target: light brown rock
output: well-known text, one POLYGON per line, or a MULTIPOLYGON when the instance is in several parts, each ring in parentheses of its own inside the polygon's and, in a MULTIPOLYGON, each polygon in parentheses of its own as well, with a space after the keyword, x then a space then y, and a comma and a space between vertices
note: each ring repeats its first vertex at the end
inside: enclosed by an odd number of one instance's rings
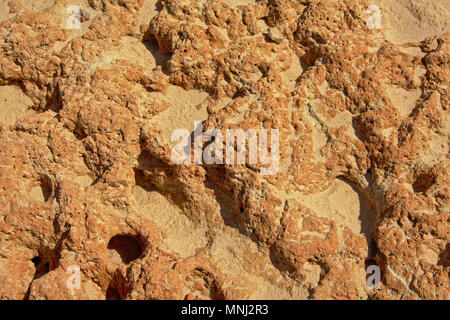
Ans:
MULTIPOLYGON (((433 13, 426 2, 400 1, 409 13, 424 11, 424 17, 416 16, 413 21, 427 26, 422 33, 401 37, 392 15, 388 15, 390 30, 369 30, 366 25, 366 1, 266 0, 262 1, 152 0, 124 1, 102 0, 77 1, 77 5, 90 14, 78 31, 66 29, 68 2, 60 0, 37 6, 37 1, 15 1, 0 6, 0 299, 449 299, 449 133, 450 29, 447 18, 427 25, 433 13), (272 128, 280 130, 280 170, 273 176, 259 175, 262 165, 175 165, 171 158, 171 132, 177 128, 193 130, 194 120, 203 121, 203 129, 272 128), (366 266, 376 263, 383 271, 380 290, 366 287, 366 266), (70 288, 67 283, 72 265, 80 268, 80 289, 70 288)), ((383 11, 391 12, 395 6, 380 0, 383 11)))

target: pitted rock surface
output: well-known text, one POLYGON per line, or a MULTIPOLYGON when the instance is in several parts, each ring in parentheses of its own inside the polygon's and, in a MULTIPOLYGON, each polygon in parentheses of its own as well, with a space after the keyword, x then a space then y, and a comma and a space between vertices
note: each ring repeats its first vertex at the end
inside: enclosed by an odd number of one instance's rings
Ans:
POLYGON ((383 9, 382 30, 370 30, 367 26, 367 1, 271 0, 141 0, 13 1, 0 3, 0 299, 450 299, 449 167, 450 2, 437 0, 432 7, 427 1, 373 1, 383 9), (280 133, 279 170, 275 175, 261 175, 264 164, 248 165, 175 164, 172 158, 171 132, 179 128, 194 131, 194 121, 202 121, 204 131, 211 129, 278 129, 280 133), (75 4, 85 11, 79 29, 67 29, 68 7, 75 4), (378 264, 382 273, 380 289, 366 287, 366 267, 378 264), (71 267, 79 266, 81 281, 79 289, 67 285, 71 267))

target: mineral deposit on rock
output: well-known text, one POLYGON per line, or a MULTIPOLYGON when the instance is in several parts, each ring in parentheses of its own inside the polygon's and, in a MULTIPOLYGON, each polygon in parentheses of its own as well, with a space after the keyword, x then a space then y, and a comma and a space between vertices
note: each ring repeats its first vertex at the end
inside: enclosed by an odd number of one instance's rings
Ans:
MULTIPOLYGON (((0 0, 0 299, 450 299, 449 197, 450 8, 449 0, 322 0, 0 0), (204 134, 213 129, 225 135, 226 130, 278 130, 279 148, 269 147, 272 155, 278 150, 279 163, 275 174, 261 174, 268 164, 260 160, 251 163, 249 154, 244 163, 174 163, 172 134, 180 128, 195 135, 194 123, 200 123, 204 134), (380 269, 379 284, 368 285, 370 265, 380 269)), ((209 142, 196 140, 186 148, 206 148, 209 142)))

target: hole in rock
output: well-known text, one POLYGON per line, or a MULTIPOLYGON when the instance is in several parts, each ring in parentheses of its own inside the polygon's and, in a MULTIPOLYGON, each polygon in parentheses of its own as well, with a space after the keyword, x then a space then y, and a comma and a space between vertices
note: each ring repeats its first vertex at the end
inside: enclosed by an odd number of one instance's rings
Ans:
POLYGON ((126 264, 130 263, 130 262, 139 258, 143 251, 143 249, 140 243, 136 237, 131 235, 127 235, 119 234, 121 235, 116 235, 111 238, 108 244, 108 252, 110 260, 114 263, 119 265, 126 264))
POLYGON ((34 276, 33 275, 33 280, 38 279, 50 271, 50 262, 45 257, 41 256, 37 256, 31 259, 31 260, 35 266, 36 270, 34 276))
POLYGON ((65 232, 60 240, 59 240, 54 249, 50 249, 49 247, 42 247, 36 251, 36 256, 29 260, 34 264, 35 268, 35 272, 23 300, 29 300, 31 287, 34 281, 40 278, 49 272, 56 269, 59 264, 61 245, 62 241, 67 237, 68 232, 65 232))

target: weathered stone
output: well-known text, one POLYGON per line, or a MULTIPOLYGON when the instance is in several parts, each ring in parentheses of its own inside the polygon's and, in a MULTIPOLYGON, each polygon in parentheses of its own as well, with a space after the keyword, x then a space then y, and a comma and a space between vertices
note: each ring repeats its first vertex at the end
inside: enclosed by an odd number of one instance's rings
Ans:
MULTIPOLYGON (((365 1, 216 0, 118 1, 109 0, 81 1, 85 13, 80 29, 67 29, 68 12, 65 1, 15 1, 0 4, 0 249, 0 299, 449 299, 449 168, 450 37, 447 1, 436 0, 435 10, 422 1, 401 0, 405 8, 425 10, 423 16, 410 23, 425 25, 419 33, 395 35, 403 31, 386 14, 380 31, 368 29, 365 1), (240 165, 175 164, 172 157, 171 133, 178 128, 193 132, 195 120, 202 123, 203 130, 216 129, 225 135, 226 129, 278 129, 280 133, 279 170, 273 175, 260 175, 263 163, 240 165), (366 287, 366 267, 375 263, 382 271, 380 290, 366 287), (80 287, 71 281, 79 269, 80 287)), ((385 10, 392 2, 377 0, 385 10)))

